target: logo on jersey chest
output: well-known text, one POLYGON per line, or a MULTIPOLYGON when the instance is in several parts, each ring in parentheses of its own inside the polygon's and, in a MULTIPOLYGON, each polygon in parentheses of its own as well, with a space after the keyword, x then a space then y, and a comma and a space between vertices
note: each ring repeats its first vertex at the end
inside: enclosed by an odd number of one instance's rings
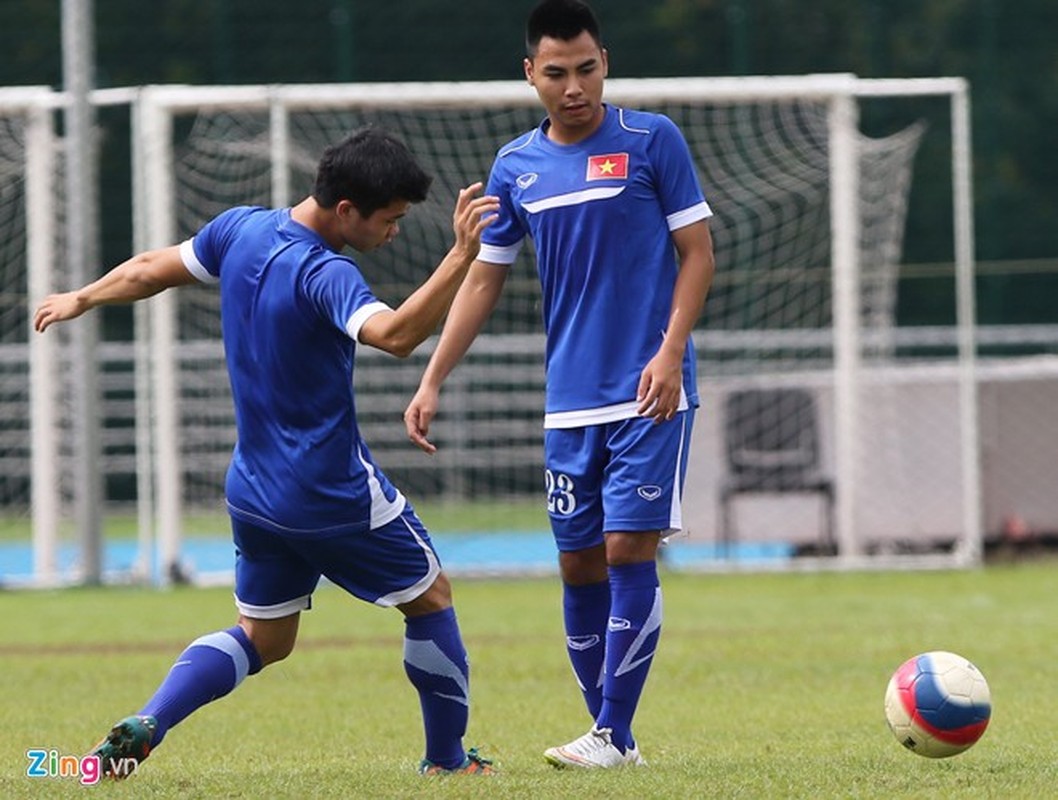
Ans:
POLYGON ((588 157, 586 180, 623 179, 628 179, 628 166, 629 158, 628 153, 615 153, 617 154, 594 155, 588 157))

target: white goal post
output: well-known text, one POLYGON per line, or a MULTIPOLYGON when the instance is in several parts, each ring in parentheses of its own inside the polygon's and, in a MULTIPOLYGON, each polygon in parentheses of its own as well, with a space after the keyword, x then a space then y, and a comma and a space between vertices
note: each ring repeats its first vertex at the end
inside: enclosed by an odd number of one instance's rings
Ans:
MULTIPOLYGON (((60 220, 55 213, 58 149, 52 92, 44 87, 0 89, 0 120, 8 146, 0 154, 0 196, 4 197, 0 219, 4 248, 14 248, 14 252, 3 254, 5 292, 13 289, 7 265, 25 258, 22 272, 26 297, 39 297, 54 290, 54 268, 60 220)), ((33 530, 33 572, 44 578, 55 576, 60 507, 58 492, 60 481, 58 436, 59 414, 57 387, 57 346, 54 338, 33 337, 28 329, 15 333, 5 322, 3 340, 5 385, 16 370, 18 342, 24 337, 27 383, 13 392, 4 391, 4 409, 25 420, 29 428, 28 447, 20 448, 13 442, 5 442, 2 453, 6 460, 23 455, 28 457, 28 481, 5 480, 4 507, 17 507, 27 498, 33 530), (12 487, 29 485, 29 498, 21 497, 12 487), (12 410, 12 400, 26 404, 12 410)))
MULTIPOLYGON (((865 428, 880 409, 862 403, 911 380, 922 361, 903 362, 897 353, 910 332, 895 330, 895 272, 899 262, 914 156, 926 129, 914 120, 877 138, 860 131, 860 106, 868 100, 935 97, 946 107, 940 119, 950 130, 951 251, 957 277, 956 346, 946 353, 941 406, 956 404, 955 446, 957 470, 937 492, 947 504, 936 531, 908 512, 889 516, 894 542, 921 535, 948 541, 937 553, 912 555, 920 563, 962 565, 978 562, 982 547, 973 337, 973 260, 967 84, 961 78, 865 80, 849 75, 742 78, 612 79, 606 88, 608 102, 667 112, 687 135, 713 208, 719 277, 699 330, 700 376, 707 402, 702 419, 719 419, 724 397, 738 387, 799 385, 811 389, 824 417, 823 468, 834 485, 836 551, 840 564, 881 563, 892 550, 862 533, 875 486, 865 428)), ((143 88, 137 105, 138 241, 147 246, 167 245, 187 236, 212 215, 230 204, 288 205, 307 192, 321 148, 363 123, 380 123, 395 130, 437 177, 431 199, 412 212, 399 240, 382 254, 362 259, 370 281, 399 301, 442 253, 455 188, 485 175, 495 151, 505 140, 537 123, 541 113, 533 90, 519 82, 143 88)), ((412 494, 470 500, 535 493, 518 467, 539 464, 542 343, 531 266, 514 274, 505 305, 446 389, 446 414, 436 426, 444 444, 437 460, 422 459, 404 443, 398 412, 412 392, 426 355, 395 363, 363 351, 357 375, 360 410, 369 444, 412 494)), ((180 560, 181 519, 188 509, 220 502, 224 465, 233 440, 214 295, 196 290, 156 297, 150 311, 155 498, 161 555, 167 565, 180 560)), ((714 463, 688 475, 689 499, 716 496, 724 455, 705 444, 701 455, 714 463)), ((688 503, 691 538, 719 539, 715 507, 688 503)))
MULTIPOLYGON (((31 331, 34 306, 48 293, 70 287, 65 181, 69 141, 63 138, 59 122, 70 97, 47 87, 0 87, 0 264, 4 289, 0 296, 0 460, 0 525, 14 533, 0 537, 0 543, 16 549, 21 545, 18 532, 27 527, 31 530, 31 582, 37 585, 54 585, 80 579, 90 571, 83 562, 83 542, 71 565, 59 563, 64 536, 72 546, 81 533, 70 529, 71 509, 81 489, 75 464, 81 455, 69 432, 81 423, 75 418, 80 382, 71 376, 76 347, 70 330, 63 327, 42 337, 31 331)), ((129 109, 133 90, 109 89, 92 92, 90 101, 96 106, 116 106, 129 109)), ((86 368, 97 371, 100 364, 121 360, 121 355, 105 344, 92 354, 97 361, 86 368)), ((13 578, 0 568, 0 584, 26 582, 21 572, 13 578)), ((92 467, 106 475, 118 457, 92 467)))

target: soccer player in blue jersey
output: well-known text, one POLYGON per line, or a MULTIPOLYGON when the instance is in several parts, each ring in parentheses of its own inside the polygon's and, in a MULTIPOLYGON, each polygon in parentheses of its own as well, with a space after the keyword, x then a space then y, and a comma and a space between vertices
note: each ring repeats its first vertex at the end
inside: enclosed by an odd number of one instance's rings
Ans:
POLYGON ((356 423, 352 375, 357 342, 403 357, 412 352, 439 325, 480 246, 480 234, 495 219, 499 204, 494 196, 480 196, 481 183, 460 190, 453 216, 455 244, 425 282, 394 310, 378 300, 343 247, 365 252, 394 240, 409 206, 425 199, 432 181, 402 143, 380 129, 366 127, 323 153, 312 195, 290 209, 235 207, 219 215, 183 244, 136 255, 84 288, 46 298, 34 314, 38 332, 103 304, 133 302, 186 283, 219 283, 223 337, 236 414, 237 441, 225 483, 236 551, 236 626, 200 637, 181 654, 158 689, 139 712, 118 722, 95 750, 106 770, 146 758, 171 728, 201 706, 229 693, 246 677, 291 654, 301 617, 322 575, 362 601, 398 608, 405 616, 404 667, 420 697, 426 744, 421 774, 490 774, 489 762, 463 746, 469 707, 467 658, 452 603, 451 590, 428 535, 411 505, 376 465, 356 423))
POLYGON ((497 301, 508 272, 526 236, 533 238, 542 293, 546 345, 545 472, 548 511, 558 549, 568 654, 593 723, 589 732, 565 745, 545 750, 545 759, 558 767, 608 768, 643 763, 631 724, 658 641, 663 609, 656 557, 662 536, 682 527, 680 505, 693 413, 698 403, 692 335, 715 271, 707 206, 688 147, 676 126, 666 116, 621 108, 602 102, 608 60, 593 11, 578 0, 544 0, 528 16, 524 70, 548 114, 542 124, 499 149, 486 190, 501 199, 500 220, 483 233, 481 250, 454 302, 438 344, 404 417, 410 439, 428 453, 436 448, 426 437, 438 408, 441 384, 472 343, 497 301))

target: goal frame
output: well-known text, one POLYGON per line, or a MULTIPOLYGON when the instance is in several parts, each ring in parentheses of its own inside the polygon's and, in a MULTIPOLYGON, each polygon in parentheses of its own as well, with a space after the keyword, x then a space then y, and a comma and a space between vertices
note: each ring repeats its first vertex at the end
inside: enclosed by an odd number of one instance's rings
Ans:
MULTIPOLYGON (((866 560, 858 546, 855 516, 858 488, 855 426, 860 369, 858 169, 858 101, 864 97, 948 95, 951 103, 953 202, 963 495, 961 543, 950 556, 925 557, 925 561, 972 566, 982 557, 982 531, 974 360, 973 237, 968 83, 962 78, 862 79, 850 74, 767 77, 615 79, 607 81, 606 100, 627 105, 664 100, 746 102, 812 97, 829 103, 834 348, 836 515, 839 564, 877 563, 877 556, 866 560)), ((135 172, 150 189, 138 198, 144 207, 137 239, 150 248, 174 243, 172 120, 175 111, 217 109, 267 109, 271 119, 272 205, 290 204, 286 115, 293 110, 344 107, 401 108, 538 104, 535 92, 522 81, 206 87, 160 86, 144 88, 138 99, 137 128, 143 139, 135 172)), ((174 299, 165 293, 151 300, 150 319, 151 363, 153 370, 154 471, 157 500, 156 519, 163 563, 176 563, 180 552, 181 477, 177 436, 176 377, 172 348, 175 313, 174 299)))
MULTIPOLYGON (((791 99, 816 99, 827 103, 829 132, 835 473, 838 556, 798 562, 841 568, 920 565, 926 567, 969 566, 981 563, 983 544, 977 395, 969 85, 963 78, 862 79, 850 74, 721 78, 620 78, 607 81, 605 100, 631 106, 669 100, 738 103, 791 99), (862 371, 859 303, 858 126, 860 101, 870 97, 945 96, 950 102, 952 199, 956 308, 957 374, 962 482, 962 535, 952 553, 917 556, 870 557, 860 550, 856 529, 859 457, 855 430, 862 371)), ((172 245, 176 236, 173 134, 174 115, 182 111, 214 109, 266 110, 270 118, 271 204, 285 206, 292 202, 286 118, 292 110, 351 108, 454 108, 539 105, 535 92, 521 80, 484 82, 325 84, 238 86, 147 86, 93 93, 93 103, 128 103, 132 112, 133 242, 137 250, 172 245)), ((179 390, 174 345, 177 335, 175 297, 166 292, 137 307, 135 317, 138 496, 140 528, 138 573, 164 584, 179 573, 183 533, 183 488, 179 434, 179 390)), ((54 576, 58 505, 46 497, 56 468, 55 411, 46 407, 55 394, 45 367, 30 370, 33 398, 33 513, 36 576, 54 576)), ((36 227, 30 243, 32 263, 52 263, 42 181, 51 180, 46 154, 55 150, 52 112, 64 102, 60 94, 35 88, 16 99, 30 109, 35 156, 27 158, 27 223, 36 227)), ((33 365, 55 363, 46 337, 30 337, 33 365)), ((48 266, 30 269, 30 299, 49 290, 48 266)))

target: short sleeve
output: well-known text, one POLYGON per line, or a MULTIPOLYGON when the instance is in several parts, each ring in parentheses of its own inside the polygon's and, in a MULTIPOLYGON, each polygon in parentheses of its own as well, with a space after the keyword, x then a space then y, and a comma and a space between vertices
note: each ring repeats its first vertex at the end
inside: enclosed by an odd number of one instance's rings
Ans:
POLYGON ((698 178, 697 168, 684 137, 676 125, 666 116, 658 114, 658 125, 654 130, 649 153, 657 179, 659 198, 670 230, 674 230, 712 216, 712 212, 706 200, 698 178))
POLYGON ((305 272, 304 291, 306 296, 321 315, 330 320, 336 328, 345 332, 351 338, 357 341, 360 329, 367 320, 376 313, 389 309, 388 305, 379 300, 373 293, 354 262, 341 255, 323 260, 305 272))
POLYGON ((482 232, 480 249, 478 260, 492 264, 509 265, 515 261, 523 244, 526 232, 514 206, 502 161, 498 158, 493 165, 485 193, 499 198, 500 206, 497 220, 482 232))
POLYGON ((215 282, 219 279, 222 261, 235 236, 239 223, 255 209, 247 207, 234 207, 218 215, 203 226, 194 237, 181 245, 181 255, 185 265, 200 281, 215 282))

